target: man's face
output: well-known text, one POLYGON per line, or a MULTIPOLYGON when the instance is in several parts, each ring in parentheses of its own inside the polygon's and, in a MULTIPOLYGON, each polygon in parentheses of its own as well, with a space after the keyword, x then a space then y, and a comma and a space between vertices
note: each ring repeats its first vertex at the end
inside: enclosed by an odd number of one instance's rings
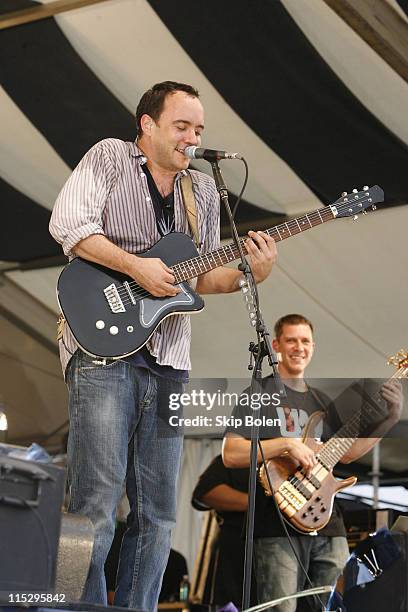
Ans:
POLYGON ((188 168, 190 160, 183 154, 184 149, 191 145, 199 146, 201 141, 201 135, 204 128, 204 109, 199 99, 179 91, 172 94, 167 95, 163 110, 157 122, 151 120, 152 124, 149 134, 150 138, 150 155, 153 161, 157 163, 162 169, 176 172, 188 168))
POLYGON ((312 332, 308 324, 302 324, 289 325, 285 324, 279 339, 274 338, 273 347, 275 351, 280 353, 281 359, 279 366, 281 374, 285 377, 289 377, 298 378, 303 376, 304 371, 310 362, 314 351, 314 345, 312 332))

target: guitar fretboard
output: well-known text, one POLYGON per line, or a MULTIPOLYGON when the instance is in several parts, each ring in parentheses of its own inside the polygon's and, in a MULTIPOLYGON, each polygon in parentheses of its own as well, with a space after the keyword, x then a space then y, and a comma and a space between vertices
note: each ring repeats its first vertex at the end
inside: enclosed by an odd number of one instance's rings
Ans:
MULTIPOLYGON (((384 409, 373 400, 370 405, 361 407, 352 418, 329 440, 323 445, 319 453, 319 457, 324 465, 331 470, 348 451, 358 438, 360 433, 373 423, 373 416, 384 416, 384 409)), ((391 378, 408 378, 408 367, 403 364, 391 378)))
MULTIPOLYGON (((239 258, 239 252, 237 246, 232 243, 206 254, 193 258, 172 266, 172 269, 177 283, 191 279, 239 258)), ((336 217, 330 206, 325 207, 278 225, 265 231, 269 235, 277 242, 301 233, 311 228, 332 220, 336 217)), ((240 242, 243 247, 245 240, 243 237, 240 242)))

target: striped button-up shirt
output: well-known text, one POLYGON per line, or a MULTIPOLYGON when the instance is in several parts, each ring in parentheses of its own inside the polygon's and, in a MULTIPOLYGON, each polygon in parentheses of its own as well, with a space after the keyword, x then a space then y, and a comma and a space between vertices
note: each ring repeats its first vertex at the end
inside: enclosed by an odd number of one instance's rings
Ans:
MULTIPOLYGON (((80 162, 60 192, 54 207, 50 223, 50 233, 62 245, 64 252, 71 260, 74 256, 73 249, 78 242, 94 234, 102 234, 125 251, 136 253, 146 250, 156 243, 160 238, 156 223, 156 218, 143 167, 147 159, 134 142, 125 142, 118 139, 105 139, 90 149, 80 162)), ((155 357, 158 364, 171 366, 176 369, 187 370, 191 368, 190 351, 191 325, 189 315, 173 315, 163 320, 151 337, 147 346, 151 354, 155 357)), ((200 242, 200 254, 219 248, 219 199, 213 179, 198 171, 190 170, 197 211, 197 220, 200 242)), ((192 235, 185 212, 181 191, 180 180, 185 171, 176 174, 174 189, 175 230, 192 235)), ((60 342, 60 356, 64 373, 71 356, 77 348, 77 344, 67 324, 60 342)))

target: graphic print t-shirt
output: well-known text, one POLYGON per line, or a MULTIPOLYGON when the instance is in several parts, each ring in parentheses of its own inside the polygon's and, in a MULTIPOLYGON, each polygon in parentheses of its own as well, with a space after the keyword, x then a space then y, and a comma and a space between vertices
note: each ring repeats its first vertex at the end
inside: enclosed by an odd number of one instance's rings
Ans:
MULTIPOLYGON (((236 427, 236 422, 226 430, 230 435, 238 435, 247 439, 251 438, 251 426, 245 424, 245 416, 251 414, 262 419, 266 425, 260 427, 260 440, 282 437, 290 437, 301 438, 306 424, 311 415, 318 411, 324 411, 324 418, 315 430, 314 437, 319 438, 324 442, 331 437, 343 425, 334 406, 326 395, 318 389, 310 387, 304 392, 296 391, 285 385, 287 398, 278 405, 263 405, 262 409, 255 412, 247 404, 243 405, 238 404, 233 411, 233 417, 242 420, 243 426, 236 427)), ((258 482, 256 493, 256 509, 254 537, 278 537, 286 535, 273 499, 265 494, 264 490, 258 482)), ((323 536, 345 536, 346 532, 340 510, 335 502, 329 523, 318 533, 323 536)), ((272 397, 274 392, 274 386, 272 377, 267 377, 262 382, 262 391, 272 397)), ((294 530, 287 524, 290 535, 299 535, 299 532, 294 530)), ((250 394, 247 389, 242 395, 250 394)))

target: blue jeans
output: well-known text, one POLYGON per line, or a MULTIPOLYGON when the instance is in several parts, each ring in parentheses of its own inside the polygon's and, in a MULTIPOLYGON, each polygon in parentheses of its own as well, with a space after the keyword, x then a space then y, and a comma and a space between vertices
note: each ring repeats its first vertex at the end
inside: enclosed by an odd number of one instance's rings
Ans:
MULTIPOLYGON (((263 603, 310 588, 286 537, 272 537, 254 539, 255 552, 254 556, 257 586, 258 602, 263 603)), ((336 537, 299 535, 291 538, 301 561, 309 575, 314 586, 334 585, 349 556, 349 552, 346 538, 342 536, 336 537)), ((292 599, 271 609, 277 612, 295 612, 298 600, 292 599)), ((328 601, 329 593, 320 597, 324 603, 328 601)), ((320 611, 321 607, 314 608, 320 611)), ((313 600, 309 599, 313 606, 313 600)))
POLYGON ((114 605, 133 608, 145 612, 153 612, 156 608, 162 580, 170 549, 171 530, 175 523, 177 482, 182 448, 182 436, 164 431, 164 422, 167 417, 169 393, 181 393, 182 383, 159 377, 143 368, 135 367, 125 361, 108 361, 106 365, 97 364, 80 350, 71 359, 67 375, 69 394, 70 428, 68 447, 68 474, 71 492, 70 511, 87 516, 95 527, 95 537, 91 564, 82 599, 89 602, 106 604, 106 587, 104 573, 104 564, 114 536, 116 509, 123 492, 124 482, 130 505, 130 512, 121 549, 114 605))

